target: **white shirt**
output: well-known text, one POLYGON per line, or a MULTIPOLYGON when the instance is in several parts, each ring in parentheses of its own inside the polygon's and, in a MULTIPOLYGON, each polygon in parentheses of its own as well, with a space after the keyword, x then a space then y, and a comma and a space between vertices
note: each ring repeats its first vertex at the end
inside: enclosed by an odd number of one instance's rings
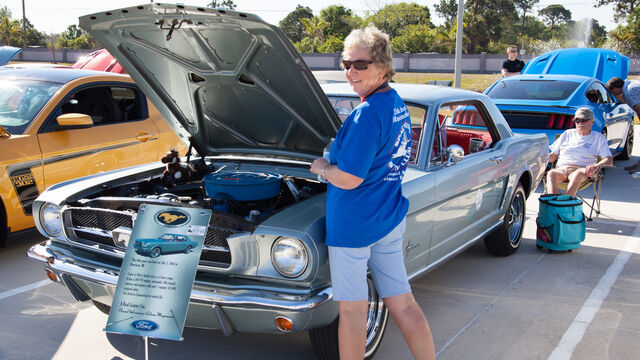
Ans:
POLYGON ((598 161, 598 157, 604 158, 612 156, 606 139, 602 134, 592 131, 587 135, 580 135, 576 129, 569 129, 564 132, 550 147, 551 152, 558 155, 557 167, 571 166, 585 167, 594 164, 598 161))

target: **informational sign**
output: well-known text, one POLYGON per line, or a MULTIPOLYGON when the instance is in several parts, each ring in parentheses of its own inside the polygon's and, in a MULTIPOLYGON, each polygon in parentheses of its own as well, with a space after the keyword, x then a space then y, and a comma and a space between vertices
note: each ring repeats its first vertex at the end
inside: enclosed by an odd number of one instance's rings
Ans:
POLYGON ((142 205, 139 210, 133 230, 130 237, 105 331, 110 332, 173 340, 181 340, 191 291, 195 277, 199 259, 211 214, 211 210, 153 205, 142 205))

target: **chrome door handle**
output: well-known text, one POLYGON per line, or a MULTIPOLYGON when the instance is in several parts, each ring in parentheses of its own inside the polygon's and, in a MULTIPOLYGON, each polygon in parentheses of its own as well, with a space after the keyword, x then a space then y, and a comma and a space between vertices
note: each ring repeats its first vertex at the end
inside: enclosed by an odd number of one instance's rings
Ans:
POLYGON ((503 160, 503 156, 494 156, 496 157, 492 157, 488 160, 495 162, 496 164, 500 164, 503 160))

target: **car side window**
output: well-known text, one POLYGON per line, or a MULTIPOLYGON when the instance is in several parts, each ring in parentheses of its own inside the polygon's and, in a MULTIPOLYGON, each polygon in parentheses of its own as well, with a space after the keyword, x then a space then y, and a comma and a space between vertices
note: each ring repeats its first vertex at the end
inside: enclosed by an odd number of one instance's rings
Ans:
POLYGON ((117 123, 127 121, 139 120, 143 118, 141 100, 134 89, 125 87, 105 86, 99 86, 83 89, 72 94, 61 106, 61 114, 74 113, 79 113, 89 115, 92 119, 95 126, 117 123))
POLYGON ((585 94, 588 100, 592 103, 608 103, 612 102, 605 87, 600 83, 595 82, 589 87, 585 94))
POLYGON ((487 125, 486 117, 486 113, 480 110, 479 105, 473 102, 457 102, 455 103, 443 104, 438 111, 438 122, 435 127, 434 139, 431 158, 429 163, 431 167, 443 164, 447 159, 447 148, 452 145, 459 145, 463 150, 466 157, 487 150, 493 145, 496 139, 487 125))
MULTIPOLYGON (((411 120, 411 138, 412 144, 411 151, 410 164, 415 164, 419 153, 419 147, 427 109, 410 103, 405 103, 409 112, 411 120)), ((333 97, 329 97, 330 102, 342 122, 346 120, 349 115, 361 102, 360 98, 350 97, 333 97)))

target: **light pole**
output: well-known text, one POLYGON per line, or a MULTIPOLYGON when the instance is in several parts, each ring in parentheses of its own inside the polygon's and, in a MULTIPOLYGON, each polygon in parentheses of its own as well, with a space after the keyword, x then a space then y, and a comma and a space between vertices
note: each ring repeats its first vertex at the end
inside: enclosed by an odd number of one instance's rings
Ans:
POLYGON ((459 0, 458 4, 457 27, 456 43, 455 60, 455 65, 454 69, 455 75, 455 80, 454 85, 457 89, 461 87, 461 63, 462 51, 463 29, 463 14, 464 0, 459 0))
POLYGON ((25 2, 26 1, 22 0, 22 4, 23 22, 23 35, 22 33, 23 41, 23 49, 26 49, 26 23, 25 6, 25 2))

